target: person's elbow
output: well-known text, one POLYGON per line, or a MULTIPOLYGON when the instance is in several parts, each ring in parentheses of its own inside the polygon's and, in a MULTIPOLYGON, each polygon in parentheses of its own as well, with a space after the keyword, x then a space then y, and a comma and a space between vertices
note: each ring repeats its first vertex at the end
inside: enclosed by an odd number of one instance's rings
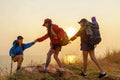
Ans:
POLYGON ((15 55, 11 52, 8 54, 11 56, 15 55))

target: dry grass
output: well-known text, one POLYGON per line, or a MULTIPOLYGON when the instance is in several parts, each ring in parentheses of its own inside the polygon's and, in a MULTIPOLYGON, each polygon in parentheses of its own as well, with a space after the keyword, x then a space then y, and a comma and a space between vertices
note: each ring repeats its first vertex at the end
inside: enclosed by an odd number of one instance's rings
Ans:
MULTIPOLYGON (((104 80, 120 80, 120 51, 114 51, 110 52, 108 51, 107 50, 106 55, 104 58, 100 59, 98 59, 103 69, 108 73, 109 77, 104 80)), ((85 80, 94 80, 92 79, 96 80, 100 80, 95 78, 98 76, 99 71, 95 64, 90 60, 88 63, 88 67, 87 72, 88 70, 88 75, 87 79, 82 79, 85 80)), ((81 71, 82 66, 82 62, 78 62, 80 63, 68 65, 64 66, 71 70, 75 72, 75 73, 79 75, 79 74, 81 71)))
POLYGON ((106 57, 102 59, 101 58, 102 64, 104 68, 110 75, 120 77, 120 51, 116 51, 110 52, 109 51, 106 53, 106 57))
POLYGON ((10 76, 9 75, 7 68, 2 69, 4 68, 0 68, 0 80, 4 80, 6 76, 10 76))
MULTIPOLYGON (((106 53, 106 57, 102 58, 104 59, 99 59, 101 65, 104 70, 108 73, 109 77, 101 79, 98 79, 97 77, 99 72, 95 64, 91 61, 88 62, 88 67, 87 72, 88 70, 88 76, 85 78, 84 78, 80 76, 79 75, 81 71, 82 67, 82 62, 80 62, 78 61, 77 63, 73 64, 67 64, 63 63, 64 67, 67 69, 68 69, 74 73, 74 75, 65 75, 61 77, 59 77, 54 74, 54 75, 50 73, 45 74, 41 72, 40 75, 41 76, 31 75, 20 73, 16 73, 11 76, 7 77, 6 80, 17 80, 17 76, 19 76, 20 79, 18 80, 120 80, 120 51, 115 51, 111 52, 107 51, 106 53)), ((0 76, 1 77, 3 78, 3 76, 0 76)), ((3 80, 2 78, 1 80, 3 80)))

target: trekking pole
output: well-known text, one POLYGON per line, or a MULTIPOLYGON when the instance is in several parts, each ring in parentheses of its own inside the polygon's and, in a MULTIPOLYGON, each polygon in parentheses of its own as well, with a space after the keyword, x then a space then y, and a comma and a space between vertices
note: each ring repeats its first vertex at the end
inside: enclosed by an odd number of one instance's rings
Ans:
POLYGON ((11 64, 10 75, 12 74, 13 63, 12 58, 11 56, 11 64))

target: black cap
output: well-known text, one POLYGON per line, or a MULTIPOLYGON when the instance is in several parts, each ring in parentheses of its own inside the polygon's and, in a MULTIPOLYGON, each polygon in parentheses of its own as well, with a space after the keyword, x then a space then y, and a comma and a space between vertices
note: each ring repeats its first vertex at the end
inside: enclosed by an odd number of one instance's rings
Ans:
POLYGON ((84 18, 82 19, 78 22, 79 24, 83 22, 83 23, 88 21, 87 20, 87 19, 84 18))
POLYGON ((24 39, 22 36, 18 36, 17 39, 17 40, 24 39))

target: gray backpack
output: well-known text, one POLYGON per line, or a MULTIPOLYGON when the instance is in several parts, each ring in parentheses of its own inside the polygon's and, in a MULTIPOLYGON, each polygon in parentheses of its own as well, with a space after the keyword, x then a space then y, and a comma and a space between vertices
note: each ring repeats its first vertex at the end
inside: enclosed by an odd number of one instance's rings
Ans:
MULTIPOLYGON (((88 42, 92 45, 96 45, 100 43, 101 41, 101 37, 99 29, 99 27, 98 23, 96 24, 89 22, 86 23, 87 29, 86 30, 86 34, 90 36, 90 41, 88 42)), ((96 19, 95 18, 95 20, 96 20, 96 19)))

